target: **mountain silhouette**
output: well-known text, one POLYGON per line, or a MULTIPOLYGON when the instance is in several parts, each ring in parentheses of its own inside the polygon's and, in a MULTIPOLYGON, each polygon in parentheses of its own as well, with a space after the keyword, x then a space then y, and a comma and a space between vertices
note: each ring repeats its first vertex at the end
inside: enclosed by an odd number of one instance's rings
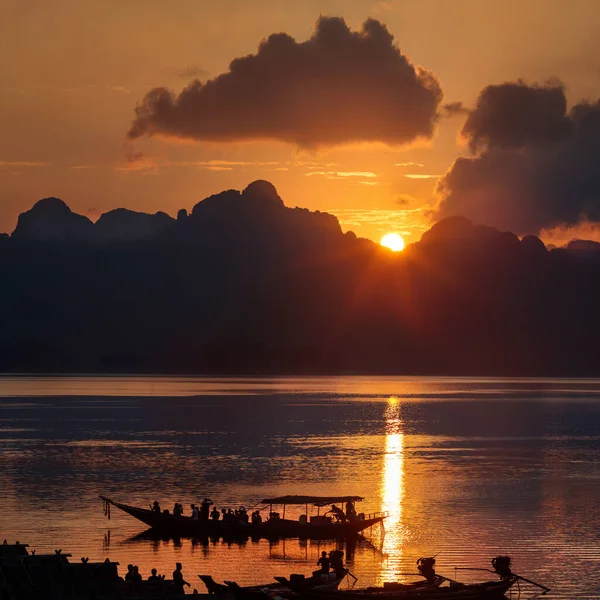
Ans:
POLYGON ((65 202, 57 198, 50 197, 38 201, 30 210, 20 215, 15 229, 12 235, 12 239, 38 241, 83 241, 89 239, 94 224, 86 217, 72 212, 65 202))
POLYGON ((94 230, 89 239, 107 242, 112 241, 131 241, 150 237, 170 227, 174 222, 173 218, 163 212, 158 212, 154 214, 149 214, 118 208, 101 215, 94 225, 94 230))
POLYGON ((77 372, 294 373, 372 373, 506 375, 599 375, 597 349, 600 330, 600 244, 576 240, 565 248, 548 250, 537 236, 519 237, 454 216, 440 221, 400 255, 350 233, 343 233, 334 215, 285 206, 272 184, 258 180, 242 191, 229 190, 200 201, 189 214, 182 209, 175 220, 164 213, 152 215, 119 209, 102 215, 95 223, 72 212, 64 202, 54 198, 42 200, 21 216, 11 238, 0 239, 0 276, 4 284, 0 302, 0 370, 9 371, 77 372))

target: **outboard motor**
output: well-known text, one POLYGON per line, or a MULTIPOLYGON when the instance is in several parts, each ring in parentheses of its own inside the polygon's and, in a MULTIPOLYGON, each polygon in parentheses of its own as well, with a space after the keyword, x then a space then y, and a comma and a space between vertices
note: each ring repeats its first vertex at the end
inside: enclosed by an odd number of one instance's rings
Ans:
POLYGON ((434 557, 422 557, 417 560, 417 567, 420 574, 428 581, 432 581, 436 575, 434 567, 436 562, 434 557))
POLYGON ((513 576, 510 566, 511 562, 511 558, 508 556, 497 556, 491 561, 495 571, 499 576, 501 580, 506 580, 513 576))

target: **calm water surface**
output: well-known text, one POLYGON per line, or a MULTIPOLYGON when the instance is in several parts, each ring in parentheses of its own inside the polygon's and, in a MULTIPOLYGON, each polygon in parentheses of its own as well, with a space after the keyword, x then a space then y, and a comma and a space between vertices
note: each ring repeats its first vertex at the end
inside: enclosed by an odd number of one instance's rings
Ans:
POLYGON ((224 379, 148 377, 84 377, 44 378, 5 377, 0 379, 0 537, 27 542, 40 552, 61 548, 78 560, 83 556, 137 564, 145 577, 152 566, 170 575, 176 561, 182 562, 186 579, 202 592, 198 572, 244 584, 268 582, 273 575, 312 571, 320 552, 338 547, 337 542, 287 540, 274 543, 263 540, 229 544, 219 540, 154 540, 143 537, 144 525, 113 508, 111 521, 104 516, 98 494, 145 507, 155 498, 170 509, 176 500, 187 505, 208 496, 220 507, 252 506, 265 496, 284 494, 356 494, 366 496, 359 511, 389 510, 385 535, 374 529, 365 540, 344 549, 348 555, 350 568, 363 585, 399 579, 414 571, 417 557, 437 553, 438 572, 470 581, 490 575, 453 570, 461 566, 487 566, 491 557, 502 552, 512 555, 516 572, 551 586, 553 598, 600 598, 600 380, 475 379, 465 378, 322 378, 224 379))

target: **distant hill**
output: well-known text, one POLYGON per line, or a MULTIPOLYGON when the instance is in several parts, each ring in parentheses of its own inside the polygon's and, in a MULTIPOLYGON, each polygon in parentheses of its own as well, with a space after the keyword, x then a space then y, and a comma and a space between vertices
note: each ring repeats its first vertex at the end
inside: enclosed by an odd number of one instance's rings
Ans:
POLYGON ((577 241, 562 249, 548 250, 536 236, 519 237, 454 216, 440 221, 401 254, 393 254, 371 242, 342 231, 334 215, 285 206, 273 185, 258 180, 242 191, 229 190, 200 201, 189 214, 181 210, 176 220, 161 212, 151 215, 120 209, 103 214, 94 224, 54 197, 42 200, 21 216, 11 238, 0 238, 0 371, 89 372, 288 373, 376 373, 521 375, 600 375, 597 357, 600 325, 600 243, 577 241))

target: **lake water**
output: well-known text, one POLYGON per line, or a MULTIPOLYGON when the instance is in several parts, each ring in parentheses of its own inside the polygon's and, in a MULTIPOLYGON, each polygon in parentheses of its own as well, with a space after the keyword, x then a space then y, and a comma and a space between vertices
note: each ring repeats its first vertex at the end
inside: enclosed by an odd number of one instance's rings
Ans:
POLYGON ((267 582, 275 575, 312 571, 321 551, 339 547, 348 553, 348 565, 362 586, 405 578, 404 573, 414 573, 417 557, 437 554, 437 572, 468 581, 493 578, 490 574, 454 570, 460 566, 487 567, 491 558, 499 553, 512 555, 514 571, 552 587, 552 598, 600 598, 600 380, 481 379, 463 378, 251 378, 225 379, 154 377, 0 377, 0 538, 28 543, 39 552, 60 548, 78 558, 119 560, 122 574, 127 563, 137 564, 145 577, 152 566, 170 575, 177 561, 182 563, 185 578, 202 593, 204 589, 196 574, 205 573, 246 584, 267 582), (357 494, 366 498, 356 506, 359 511, 389 510, 384 536, 376 529, 356 545, 290 539, 276 543, 262 540, 230 545, 219 540, 153 540, 140 535, 145 525, 113 508, 111 521, 104 516, 99 493, 127 503, 148 506, 155 498, 170 509, 176 500, 187 506, 208 496, 220 507, 252 506, 265 497, 283 494, 357 494))

